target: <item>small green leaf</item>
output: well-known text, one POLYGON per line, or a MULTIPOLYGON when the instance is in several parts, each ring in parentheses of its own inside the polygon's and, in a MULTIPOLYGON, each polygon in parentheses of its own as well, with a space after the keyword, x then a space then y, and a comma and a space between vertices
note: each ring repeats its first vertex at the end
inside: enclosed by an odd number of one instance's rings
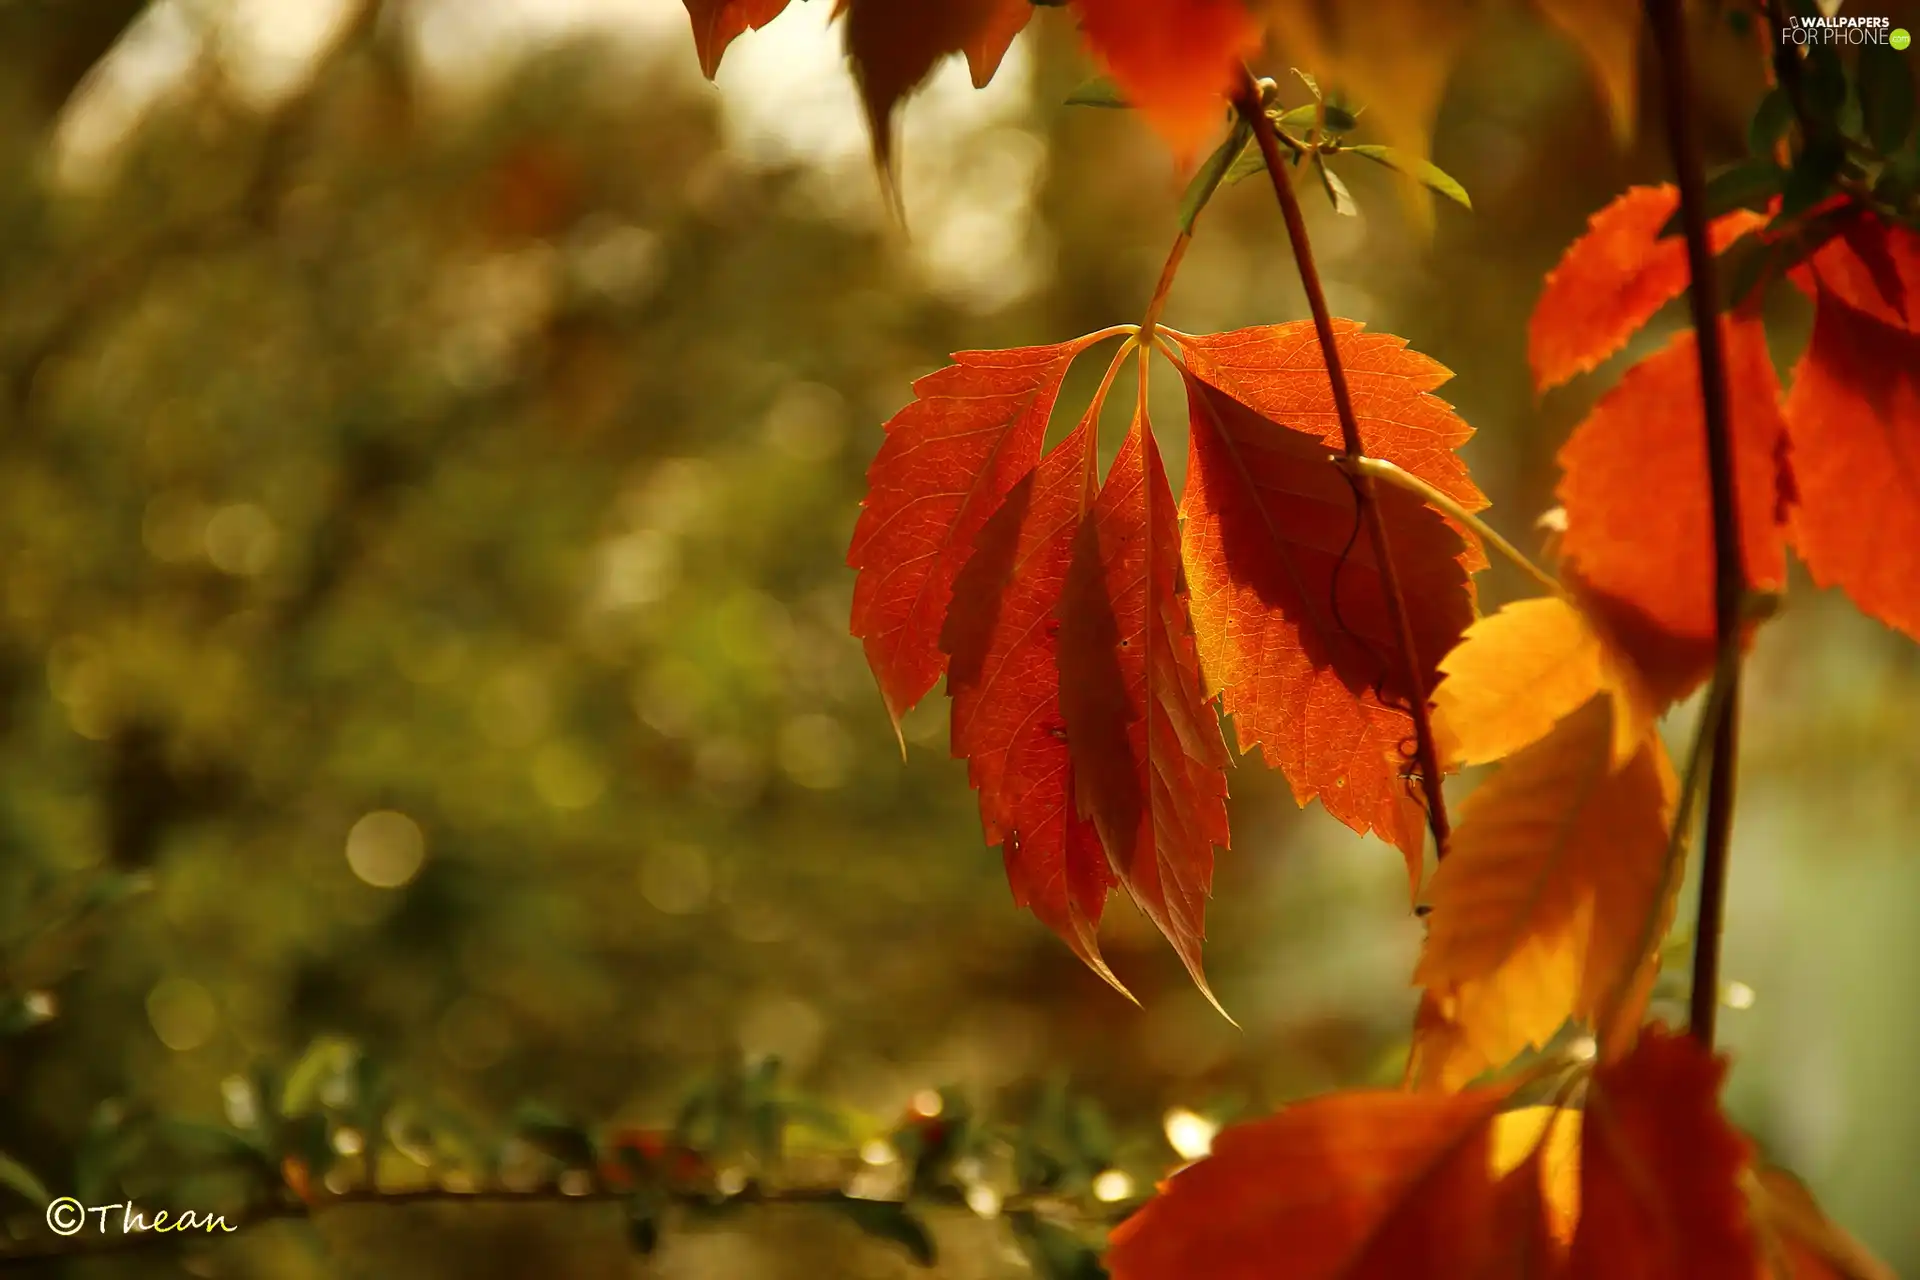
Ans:
POLYGON ((1783 87, 1774 86, 1761 100, 1749 124, 1747 137, 1749 149, 1755 156, 1768 155, 1794 122, 1794 111, 1791 97, 1783 87))
POLYGON ((1837 134, 1826 134, 1808 140, 1782 185, 1779 218, 1790 218, 1803 213, 1817 205, 1835 191, 1834 183, 1841 170, 1845 157, 1844 145, 1837 134))
POLYGON ((1323 94, 1314 76, 1307 72, 1298 68, 1292 68, 1292 73, 1302 81, 1317 102, 1323 99, 1323 94))
POLYGON ((1099 1259, 1098 1250, 1070 1229, 1027 1210, 1016 1210, 1007 1215, 1018 1241, 1037 1275, 1044 1280, 1106 1280, 1107 1274, 1099 1259))
POLYGON ((528 1101, 519 1107, 515 1117, 514 1128, 519 1137, 568 1168, 592 1168, 596 1162, 596 1146, 584 1128, 549 1108, 528 1101))
POLYGON ((1341 148, 1342 152, 1357 154, 1384 166, 1393 169, 1470 210, 1472 206, 1468 194, 1458 181, 1432 163, 1390 147, 1374 144, 1360 144, 1341 148))
POLYGON ((1264 173, 1266 169, 1264 156, 1257 146, 1249 145, 1244 148, 1222 180, 1224 185, 1234 185, 1250 177, 1264 173))
POLYGON ((0 1186, 11 1190, 38 1206, 43 1206, 52 1198, 44 1184, 25 1166, 4 1152, 0 1152, 0 1186))
POLYGON ((1237 119, 1230 134, 1210 156, 1188 185, 1180 206, 1180 227, 1183 233, 1191 234, 1196 220, 1227 174, 1252 141, 1252 131, 1245 121, 1237 119))
POLYGON ((290 1117, 305 1114, 320 1107, 330 1083, 347 1081, 358 1052, 352 1043, 340 1037, 322 1036, 312 1042, 287 1074, 281 1093, 279 1107, 281 1115, 290 1117))
POLYGON ((1116 84, 1106 76, 1096 76, 1077 87, 1065 100, 1065 105, 1084 106, 1115 109, 1130 109, 1132 104, 1125 100, 1116 84))
POLYGON ((1915 93, 1911 74, 1902 55, 1888 44, 1869 44, 1863 46, 1859 58, 1857 88, 1865 132, 1869 141, 1882 155, 1890 155, 1900 149, 1912 129, 1915 107, 1915 93))
MULTIPOLYGON (((1705 216, 1710 221, 1738 209, 1763 209, 1769 200, 1780 194, 1787 175, 1769 156, 1756 156, 1723 168, 1709 177, 1705 185, 1705 216)), ((1684 225, 1684 211, 1677 208, 1659 230, 1658 239, 1680 234, 1684 225)))
POLYGON ((1314 165, 1323 187, 1336 213, 1345 216, 1357 216, 1359 211, 1350 193, 1342 180, 1328 168, 1321 153, 1317 151, 1313 155, 1314 165))
POLYGON ((917 1263, 923 1266, 933 1266, 937 1259, 935 1244, 925 1225, 903 1202, 861 1199, 838 1194, 822 1202, 841 1213, 867 1234, 903 1246, 917 1263))

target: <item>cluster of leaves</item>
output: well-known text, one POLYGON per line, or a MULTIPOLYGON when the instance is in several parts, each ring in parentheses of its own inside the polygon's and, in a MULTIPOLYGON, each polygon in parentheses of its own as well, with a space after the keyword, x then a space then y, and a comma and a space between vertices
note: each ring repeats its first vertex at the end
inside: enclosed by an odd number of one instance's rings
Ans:
MULTIPOLYGON (((1328 317, 1196 337, 1156 326, 1161 288, 1145 320, 1051 345, 957 354, 888 425, 847 559, 859 571, 852 619, 895 725, 945 675, 955 756, 967 759, 988 842, 1002 846, 1013 893, 1114 987, 1095 934, 1109 892, 1123 888, 1168 939, 1204 992, 1200 949, 1215 848, 1227 848, 1225 715, 1243 752, 1257 745, 1306 801, 1401 848, 1419 897, 1427 821, 1441 839, 1439 869, 1425 885, 1429 922, 1407 1091, 1332 1095, 1238 1130, 1117 1233, 1109 1265, 1122 1278, 1287 1274, 1714 1275, 1872 1273, 1867 1261, 1719 1113, 1722 1062, 1697 1040, 1641 1026, 1678 892, 1708 734, 1679 779, 1655 726, 1666 709, 1727 669, 1785 581, 1787 546, 1880 621, 1920 636, 1917 331, 1910 75, 1899 61, 1787 53, 1753 130, 1757 157, 1715 180, 1711 247, 1742 256, 1718 338, 1730 403, 1716 425, 1697 334, 1686 330, 1628 370, 1563 447, 1558 575, 1528 564, 1474 514, 1486 505, 1455 452, 1471 431, 1433 391, 1450 375, 1396 338, 1328 317), (1149 356, 1158 348, 1184 381, 1191 425, 1186 487, 1176 506, 1147 413, 1149 356), (1815 298, 1815 332, 1784 396, 1753 299, 1783 274, 1815 298), (1501 762, 1454 828, 1422 808, 1408 775, 1429 715, 1441 768, 1501 762), (1066 438, 1043 448, 1067 368, 1094 343, 1125 335, 1098 391, 1066 438), (1516 557, 1551 593, 1474 621, 1482 540, 1516 557), (1118 456, 1102 477, 1097 436, 1107 393, 1137 351, 1136 399, 1118 456), (1592 1037, 1528 1066, 1570 1023, 1592 1037), (1709 436, 1725 425, 1728 455, 1714 475, 1709 436), (1747 625, 1727 625, 1729 573, 1747 625)), ((1691 282, 1675 189, 1632 189, 1601 213, 1548 279, 1529 335, 1535 387, 1543 393, 1611 357, 1691 282)), ((1207 99, 1231 88, 1239 120, 1191 186, 1169 277, 1200 208, 1258 138, 1258 169, 1309 158, 1337 209, 1344 193, 1323 163, 1353 119, 1315 99, 1307 143, 1280 133, 1290 117, 1222 70, 1247 46, 1246 28, 1209 48, 1113 45, 1101 24, 1111 5, 1073 6, 1118 88, 1082 92, 1082 101, 1138 101, 1178 143, 1189 118, 1169 83, 1207 99)), ((1221 6, 1196 0, 1155 9, 1211 32, 1221 6)), ((864 85, 867 71, 851 5, 849 45, 864 85)))

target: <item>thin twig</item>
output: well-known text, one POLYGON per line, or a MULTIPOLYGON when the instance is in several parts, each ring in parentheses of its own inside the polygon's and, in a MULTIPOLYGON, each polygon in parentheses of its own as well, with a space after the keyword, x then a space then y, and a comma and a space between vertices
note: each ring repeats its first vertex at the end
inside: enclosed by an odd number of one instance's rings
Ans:
MULTIPOLYGON (((1722 650, 1737 643, 1746 579, 1739 536, 1729 414, 1729 396, 1711 249, 1708 239, 1703 169, 1692 113, 1688 35, 1680 0, 1648 0, 1661 69, 1669 143, 1680 193, 1690 280, 1689 297, 1695 331, 1713 511, 1715 633, 1722 650)), ((1724 707, 1714 728, 1690 1001, 1690 1031, 1703 1046, 1713 1046, 1718 998, 1719 955, 1735 793, 1741 666, 1737 649, 1725 667, 1724 707)))
MULTIPOLYGON (((1310 306, 1342 431, 1343 446, 1348 459, 1361 459, 1365 452, 1326 302, 1299 203, 1286 174, 1273 122, 1266 114, 1254 76, 1243 68, 1241 82, 1234 94, 1234 105, 1253 130, 1284 218, 1300 278, 1310 306)), ((1445 806, 1440 762, 1433 735, 1422 668, 1394 564, 1383 514, 1375 497, 1372 475, 1362 472, 1349 477, 1369 528, 1389 617, 1399 644, 1408 703, 1415 729, 1416 748, 1429 825, 1435 839, 1437 857, 1445 858, 1450 840, 1450 826, 1445 806)))
POLYGON ((1428 482, 1387 460, 1364 456, 1357 458, 1339 456, 1334 463, 1350 473, 1368 475, 1408 491, 1459 523, 1554 595, 1566 598, 1569 592, 1558 579, 1544 570, 1477 515, 1469 511, 1456 500, 1428 482))

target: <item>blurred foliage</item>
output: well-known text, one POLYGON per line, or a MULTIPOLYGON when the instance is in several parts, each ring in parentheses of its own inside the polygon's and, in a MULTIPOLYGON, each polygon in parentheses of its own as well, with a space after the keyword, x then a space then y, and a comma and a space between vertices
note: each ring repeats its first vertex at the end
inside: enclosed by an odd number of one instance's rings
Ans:
MULTIPOLYGON (((195 1275, 608 1275, 896 1275, 912 1270, 920 1221, 861 1205, 657 1216, 631 1188, 673 1151, 757 1179, 890 1167, 926 1181, 941 1276, 1088 1275, 1081 1230, 1171 1165, 1169 1107, 1222 1119, 1337 1084, 1398 1079, 1414 941, 1398 858, 1293 805, 1254 759, 1234 772, 1236 850, 1222 858, 1209 967, 1243 1034, 1212 1015, 1144 924, 1116 907, 1105 950, 1145 1008, 1123 1004, 1011 903, 935 705, 910 717, 904 765, 846 624, 851 578, 841 562, 880 423, 948 350, 1044 341, 1130 317, 1145 301, 1177 223, 1180 184, 1128 114, 1065 108, 1086 73, 1048 22, 1027 41, 1033 105, 972 139, 909 138, 908 213, 966 191, 932 149, 1041 147, 1046 163, 1010 234, 1033 236, 1036 286, 987 311, 944 287, 836 173, 746 153, 677 24, 646 45, 594 38, 527 54, 475 95, 442 93, 395 1, 363 6, 310 77, 265 104, 202 57, 88 182, 60 177, 61 105, 141 7, 126 0, 0 0, 0 1152, 0 1231, 38 1231, 20 1176, 105 1202, 167 1188, 223 1205, 375 1156, 399 1169, 552 1179, 584 1168, 620 1191, 604 1206, 353 1209, 264 1228, 188 1261, 195 1275), (993 1187, 1004 1222, 983 1222, 973 1185, 993 1187), (1094 1183, 1111 1170, 1132 1180, 1111 1202, 1094 1183)), ((1804 589, 1757 654, 1726 970, 1760 995, 1729 1027, 1737 1113, 1898 1269, 1920 1264, 1909 1204, 1920 1115, 1908 1092, 1920 879, 1910 858, 1920 671, 1909 648, 1804 589)), ((1312 210, 1334 309, 1402 334, 1461 374, 1445 391, 1481 430, 1469 456, 1510 532, 1551 504, 1553 451, 1583 405, 1530 398, 1521 344, 1539 278, 1595 206, 1662 168, 1651 140, 1618 154, 1567 48, 1517 10, 1482 33, 1443 112, 1434 158, 1475 197, 1426 243, 1398 220, 1397 174, 1350 164, 1358 220, 1312 210)), ((1303 314, 1268 196, 1247 182, 1213 200, 1166 314, 1190 331, 1303 314)), ((1716 159, 1739 157, 1759 86, 1748 39, 1708 46, 1716 159)))

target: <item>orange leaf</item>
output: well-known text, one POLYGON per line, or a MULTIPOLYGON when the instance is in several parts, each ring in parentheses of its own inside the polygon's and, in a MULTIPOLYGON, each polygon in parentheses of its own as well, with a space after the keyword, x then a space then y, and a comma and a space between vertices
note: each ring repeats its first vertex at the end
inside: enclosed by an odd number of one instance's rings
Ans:
POLYGON ((1015 484, 1038 464, 1047 423, 1067 369, 1077 355, 1104 335, 1089 335, 1064 344, 956 354, 956 363, 914 383, 915 400, 886 423, 886 437, 867 475, 869 487, 847 557, 850 566, 860 571, 855 584, 851 631, 861 639, 897 732, 901 717, 934 686, 947 662, 937 645, 955 579, 982 527, 1015 484))
POLYGON ((1001 845, 1013 896, 1065 940, 1096 973, 1125 992, 1100 955, 1095 931, 1114 878, 1093 826, 1075 810, 1070 756, 1059 699, 1058 624, 1054 619, 1077 533, 1095 495, 1094 451, 1101 398, 1097 397, 1078 427, 1019 482, 980 532, 976 549, 957 579, 941 645, 952 655, 948 673, 953 755, 968 759, 970 780, 978 790, 987 842, 1001 845))
POLYGON ((1024 23, 1030 4, 999 0, 838 0, 836 15, 844 15, 846 48, 867 114, 875 157, 885 177, 892 178, 893 110, 949 54, 966 53, 976 87, 989 80, 1011 40, 1024 23))
POLYGON ((1170 941, 1204 994, 1212 999, 1200 964, 1205 902, 1210 890, 1214 846, 1228 846, 1224 746, 1214 711, 1202 689, 1184 591, 1180 586, 1179 534, 1173 500, 1141 400, 1130 431, 1075 542, 1060 607, 1060 695, 1081 813, 1092 820, 1121 884, 1170 941))
POLYGON ((1451 1089, 1506 1063, 1529 1046, 1544 1045, 1567 1020, 1633 1025, 1644 1002, 1657 947, 1669 921, 1679 874, 1666 866, 1668 833, 1677 798, 1677 781, 1658 738, 1648 734, 1625 767, 1613 769, 1610 699, 1595 698, 1538 742, 1518 752, 1462 805, 1452 844, 1430 885, 1429 935, 1414 980, 1429 990, 1431 1023, 1416 1028, 1413 1079, 1419 1086, 1451 1089))
MULTIPOLYGON (((1920 334, 1884 324, 1852 306, 1824 285, 1822 277, 1812 338, 1795 372, 1784 415, 1794 452, 1794 476, 1798 502, 1792 516, 1793 543, 1817 584, 1842 587, 1863 612, 1920 639, 1920 334)), ((1920 311, 1920 294, 1911 303, 1920 311)))
POLYGON ((747 30, 756 30, 770 22, 784 10, 789 0, 684 0, 690 17, 701 69, 709 80, 714 78, 725 50, 733 40, 747 30))
POLYGON ((1814 253, 1797 277, 1810 292, 1819 289, 1880 322, 1912 332, 1920 332, 1920 235, 1904 227, 1888 225, 1871 211, 1860 210, 1847 220, 1840 232, 1814 253))
MULTIPOLYGON (((1209 1157, 1172 1175, 1158 1197, 1113 1231, 1106 1263, 1114 1280, 1388 1280, 1521 1274, 1503 1263, 1519 1242, 1545 1239, 1536 1196, 1515 1203, 1500 1191, 1493 1139, 1495 1124, 1511 1088, 1488 1088, 1448 1096, 1360 1090, 1314 1098, 1218 1135, 1209 1157)), ((1538 1176, 1524 1169, 1516 1172, 1538 1191, 1538 1176)))
POLYGON ((1805 1186, 1789 1173, 1777 1168, 1759 1168, 1745 1181, 1751 1215, 1757 1226, 1768 1275, 1780 1280, 1894 1280, 1894 1272, 1828 1218, 1805 1186))
POLYGON ((1598 1068, 1588 1089, 1580 1152, 1580 1216, 1568 1265, 1571 1280, 1630 1276, 1638 1280, 1755 1280, 1760 1260, 1740 1181, 1751 1156, 1750 1144, 1727 1123, 1717 1103, 1726 1064, 1687 1037, 1654 1025, 1645 1030, 1633 1052, 1621 1061, 1598 1068))
POLYGON ((1181 156, 1191 155, 1220 125, 1225 111, 1224 98, 1241 74, 1242 60, 1258 49, 1261 32, 1241 0, 1071 0, 1087 46, 1120 87, 1128 100, 1143 109, 1181 156))
POLYGON ((1559 720, 1576 710, 1597 693, 1605 692, 1613 704, 1613 767, 1625 764, 1651 729, 1657 711, 1634 664, 1605 637, 1595 621, 1566 599, 1551 596, 1519 601, 1474 623, 1439 665, 1444 677, 1432 693, 1434 733, 1443 759, 1468 766, 1503 758, 1545 736, 1559 720))
POLYGON ((998 0, 988 17, 975 31, 963 47, 974 88, 983 88, 991 81, 1013 40, 1026 26, 1034 9, 1030 0, 998 0))
MULTIPOLYGON (((1180 340, 1187 358, 1192 454, 1183 502, 1185 559, 1194 623, 1209 689, 1220 691, 1243 751, 1260 743, 1270 762, 1284 770, 1301 805, 1318 796, 1328 811, 1358 831, 1373 830, 1403 848, 1417 877, 1423 817, 1402 774, 1413 732, 1397 635, 1389 623, 1372 540, 1359 519, 1351 484, 1327 456, 1341 440, 1330 386, 1310 322, 1180 340)), ((1473 509, 1486 505, 1451 449, 1471 432, 1444 403, 1428 393, 1447 373, 1390 335, 1365 334, 1351 321, 1335 322, 1367 450, 1427 479, 1473 509)), ((1474 612, 1468 570, 1484 563, 1445 520, 1401 489, 1377 487, 1427 689, 1434 685, 1433 664, 1452 647, 1474 612)))
MULTIPOLYGON (((1688 280, 1682 237, 1657 238, 1659 231, 1679 206, 1676 187, 1633 187, 1591 218, 1588 231, 1573 242, 1556 268, 1546 277, 1546 287, 1530 321, 1529 352, 1536 390, 1542 392, 1592 368, 1622 347, 1662 306, 1685 290, 1688 280)), ((1709 237, 1716 252, 1745 232, 1765 224, 1765 216, 1741 209, 1713 221, 1709 237)))
MULTIPOLYGON (((1631 368, 1575 431, 1559 454, 1565 474, 1557 492, 1568 518, 1562 549, 1598 615, 1647 676, 1650 689, 1661 703, 1682 697, 1711 672, 1715 652, 1713 543, 1710 484, 1694 334, 1685 330, 1659 351, 1631 368)), ((1759 319, 1723 319, 1739 522, 1747 580, 1756 587, 1779 588, 1785 577, 1781 480, 1785 430, 1778 406, 1779 389, 1759 319)))

